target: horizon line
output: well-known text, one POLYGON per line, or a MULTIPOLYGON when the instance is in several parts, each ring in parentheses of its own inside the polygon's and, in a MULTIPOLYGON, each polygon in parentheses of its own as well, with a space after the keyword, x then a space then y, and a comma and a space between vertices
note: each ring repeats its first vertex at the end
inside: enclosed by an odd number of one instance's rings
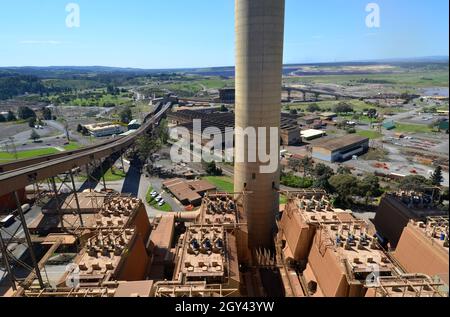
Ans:
MULTIPOLYGON (((97 65, 39 65, 41 66, 33 65, 15 66, 12 65, 8 66, 0 66, 0 69, 17 68, 113 68, 117 69, 140 70, 144 71, 173 70, 184 70, 216 68, 235 68, 235 65, 221 66, 208 66, 176 67, 158 68, 136 67, 119 66, 97 65)), ((353 60, 330 61, 322 62, 303 62, 283 63, 283 67, 287 66, 308 65, 331 64, 356 63, 366 63, 409 62, 416 60, 437 59, 447 59, 446 63, 450 59, 450 55, 433 55, 431 56, 401 57, 373 59, 353 60)))

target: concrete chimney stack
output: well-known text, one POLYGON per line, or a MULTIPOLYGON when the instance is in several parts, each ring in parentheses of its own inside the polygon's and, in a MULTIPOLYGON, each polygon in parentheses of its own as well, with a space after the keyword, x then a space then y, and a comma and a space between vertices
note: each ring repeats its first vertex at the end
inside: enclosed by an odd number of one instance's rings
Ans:
MULTIPOLYGON (((270 128, 274 127, 279 129, 280 125, 284 24, 285 0, 236 0, 235 5, 236 56, 236 128, 244 129, 251 127, 256 128, 266 128, 266 148, 268 153, 270 148, 269 144, 270 128)), ((249 143, 247 138, 243 139, 236 137, 236 149, 245 148, 245 162, 235 162, 235 190, 252 192, 244 197, 249 233, 249 248, 270 247, 273 243, 273 235, 275 228, 275 217, 279 207, 279 195, 278 191, 280 179, 279 169, 273 173, 265 174, 260 172, 260 167, 267 164, 260 161, 256 150, 256 162, 249 162, 248 149, 255 151, 254 147, 249 143)), ((278 152, 276 156, 279 161, 279 143, 277 143, 278 152)))

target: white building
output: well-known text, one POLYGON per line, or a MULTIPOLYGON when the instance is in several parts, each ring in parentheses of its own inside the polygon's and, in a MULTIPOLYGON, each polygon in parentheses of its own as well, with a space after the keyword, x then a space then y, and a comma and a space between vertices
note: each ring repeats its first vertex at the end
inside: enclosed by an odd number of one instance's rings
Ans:
POLYGON ((102 137, 121 134, 125 131, 124 127, 121 126, 117 124, 105 123, 96 123, 98 124, 85 125, 85 128, 89 131, 92 136, 97 137, 102 137))

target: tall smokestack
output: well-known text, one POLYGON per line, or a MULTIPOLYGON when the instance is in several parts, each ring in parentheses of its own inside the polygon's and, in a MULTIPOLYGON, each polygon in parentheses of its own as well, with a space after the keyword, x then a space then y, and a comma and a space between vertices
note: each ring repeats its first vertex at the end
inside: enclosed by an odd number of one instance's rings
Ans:
MULTIPOLYGON (((280 126, 284 23, 285 0, 235 0, 236 58, 236 128, 246 129, 250 127, 257 128, 266 128, 266 148, 269 152, 270 128, 279 128, 280 126)), ((245 149, 245 162, 235 162, 235 187, 238 192, 243 191, 252 192, 244 197, 249 234, 249 248, 272 247, 276 213, 279 208, 279 195, 278 191, 280 179, 279 167, 279 142, 277 142, 277 170, 272 173, 260 173, 260 167, 268 164, 260 162, 258 154, 256 162, 251 162, 248 158, 248 149, 255 151, 254 147, 250 145, 248 138, 239 138, 236 134, 236 149, 245 149)))

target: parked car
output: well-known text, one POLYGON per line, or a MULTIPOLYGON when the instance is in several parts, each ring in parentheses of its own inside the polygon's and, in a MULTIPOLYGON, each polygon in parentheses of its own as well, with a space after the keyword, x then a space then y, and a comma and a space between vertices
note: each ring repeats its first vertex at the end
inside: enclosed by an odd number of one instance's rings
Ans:
POLYGON ((0 220, 0 227, 4 228, 8 228, 9 227, 13 224, 15 223, 15 216, 11 214, 7 216, 0 220))
POLYGON ((164 205, 165 203, 166 202, 162 199, 158 204, 159 207, 160 205, 160 207, 164 205))
POLYGON ((21 206, 23 213, 25 214, 31 210, 31 208, 30 204, 25 204, 21 206))

